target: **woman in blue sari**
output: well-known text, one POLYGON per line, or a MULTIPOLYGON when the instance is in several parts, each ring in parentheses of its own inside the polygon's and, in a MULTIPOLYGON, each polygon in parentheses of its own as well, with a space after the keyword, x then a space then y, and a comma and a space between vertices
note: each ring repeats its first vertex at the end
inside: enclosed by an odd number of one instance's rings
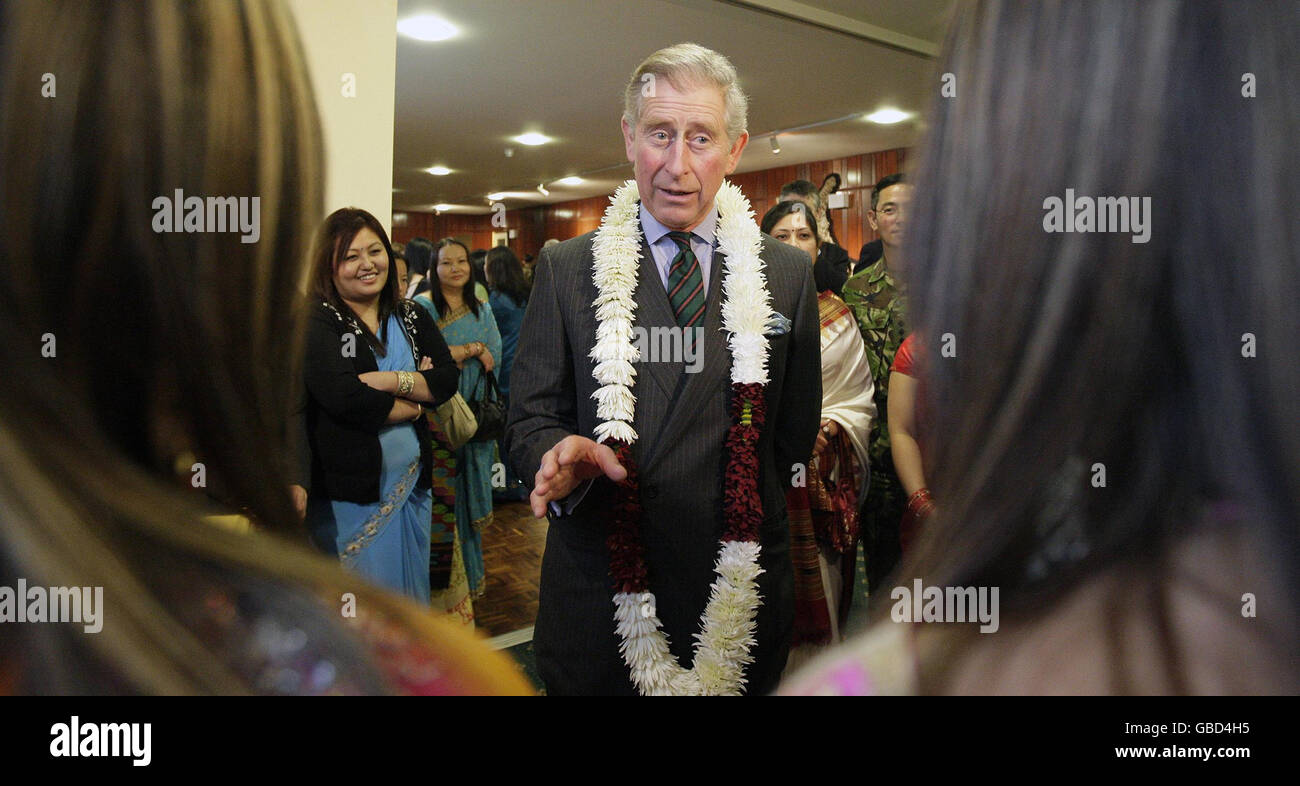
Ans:
MULTIPOLYGON (((482 398, 488 388, 484 373, 493 371, 501 352, 501 338, 490 307, 475 296, 475 282, 468 259, 468 249, 456 239, 447 238, 437 245, 436 274, 431 276, 432 288, 416 299, 436 320, 453 358, 461 368, 459 391, 467 402, 482 398)), ((456 451, 457 464, 455 513, 459 538, 471 596, 478 597, 483 594, 485 575, 482 550, 482 532, 493 521, 492 478, 496 444, 492 441, 470 441, 456 451)))
POLYGON ((329 216, 319 238, 313 285, 318 299, 310 318, 304 375, 306 398, 303 425, 312 458, 306 522, 317 545, 371 581, 426 603, 430 601, 431 445, 425 412, 454 395, 458 373, 444 341, 426 312, 400 296, 390 244, 382 226, 367 212, 348 207, 329 216))

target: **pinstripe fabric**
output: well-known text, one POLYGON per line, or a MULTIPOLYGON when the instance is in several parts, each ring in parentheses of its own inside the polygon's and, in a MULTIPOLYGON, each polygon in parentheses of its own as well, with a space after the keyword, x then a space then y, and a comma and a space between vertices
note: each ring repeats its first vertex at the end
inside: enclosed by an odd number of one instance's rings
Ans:
MULTIPOLYGON (((652 585, 672 651, 684 665, 690 665, 691 647, 713 578, 713 563, 721 530, 723 442, 728 422, 730 357, 720 323, 724 255, 714 254, 704 318, 703 363, 698 373, 685 373, 683 363, 641 363, 636 366, 635 445, 644 507, 643 535, 652 585)), ((763 548, 757 661, 750 669, 751 693, 772 690, 784 665, 793 618, 793 582, 783 496, 793 463, 806 461, 812 450, 820 413, 820 349, 816 296, 806 255, 764 236, 764 256, 774 308, 794 321, 789 334, 771 339, 768 428, 759 444, 764 508, 763 548)), ((596 420, 590 352, 596 329, 591 233, 542 251, 514 364, 506 449, 517 473, 531 486, 542 455, 568 434, 592 435, 596 420)), ((534 637, 540 671, 550 693, 629 694, 634 691, 618 652, 604 539, 612 484, 600 478, 570 516, 552 520, 543 562, 539 612, 534 637)), ((676 326, 676 319, 647 247, 643 243, 635 325, 645 328, 676 326)))

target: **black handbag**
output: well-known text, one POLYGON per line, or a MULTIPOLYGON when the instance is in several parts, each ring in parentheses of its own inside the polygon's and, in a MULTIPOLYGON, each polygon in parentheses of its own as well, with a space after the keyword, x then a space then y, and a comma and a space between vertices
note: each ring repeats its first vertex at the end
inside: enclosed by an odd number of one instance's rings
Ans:
POLYGON ((478 396, 478 386, 475 387, 473 399, 467 402, 477 421, 478 427, 470 442, 495 441, 503 435, 505 423, 505 405, 492 372, 485 372, 483 376, 487 381, 487 387, 482 396, 478 396))

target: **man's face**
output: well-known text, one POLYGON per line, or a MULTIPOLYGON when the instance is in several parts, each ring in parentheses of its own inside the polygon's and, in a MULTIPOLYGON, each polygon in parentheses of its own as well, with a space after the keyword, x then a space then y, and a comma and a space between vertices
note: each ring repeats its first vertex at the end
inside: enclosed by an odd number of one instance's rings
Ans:
POLYGON ((673 230, 691 230, 701 222, 710 209, 723 178, 734 171, 749 136, 744 132, 732 143, 726 136, 724 99, 720 88, 706 85, 679 91, 664 78, 655 83, 655 95, 642 97, 640 117, 634 129, 624 120, 622 125, 627 157, 633 164, 641 202, 658 221, 673 230))
POLYGON ((876 209, 868 211, 869 221, 873 229, 878 232, 884 246, 891 251, 895 251, 902 245, 905 216, 912 197, 913 186, 907 183, 897 183, 886 188, 879 193, 876 209))

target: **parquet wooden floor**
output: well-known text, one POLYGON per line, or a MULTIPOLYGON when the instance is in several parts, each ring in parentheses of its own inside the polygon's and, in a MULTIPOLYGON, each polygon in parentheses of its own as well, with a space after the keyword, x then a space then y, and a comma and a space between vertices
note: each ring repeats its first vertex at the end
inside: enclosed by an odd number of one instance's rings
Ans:
POLYGON ((474 602, 477 629, 490 638, 533 626, 536 617, 541 563, 548 526, 548 520, 534 518, 526 503, 496 504, 494 511, 494 522, 483 532, 483 547, 486 578, 484 595, 474 602))
MULTIPOLYGON (((493 524, 486 529, 483 538, 486 584, 484 596, 475 602, 476 624, 479 632, 489 637, 499 636, 531 627, 536 619, 541 562, 548 526, 548 520, 534 518, 526 503, 496 504, 493 524)), ((847 630, 855 631, 865 625, 866 611, 865 569, 860 549, 855 556, 859 565, 855 573, 855 596, 847 630)))

